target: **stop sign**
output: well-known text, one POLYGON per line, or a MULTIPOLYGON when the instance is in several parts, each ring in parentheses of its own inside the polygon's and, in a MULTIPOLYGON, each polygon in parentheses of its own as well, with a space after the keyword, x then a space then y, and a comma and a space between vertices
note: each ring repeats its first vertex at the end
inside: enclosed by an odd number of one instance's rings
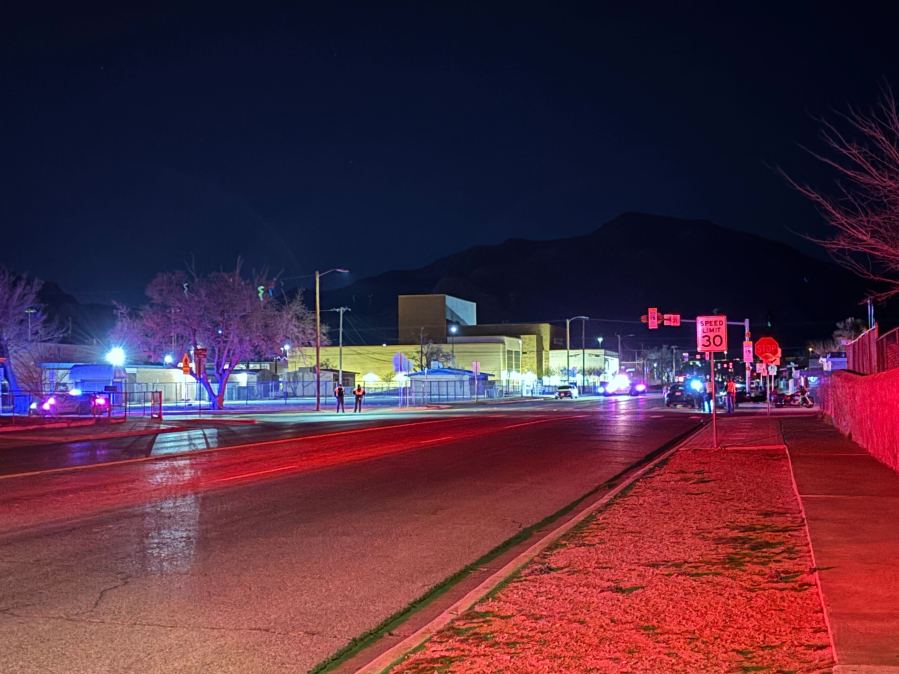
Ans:
POLYGON ((780 347, 777 341, 770 337, 762 337, 755 343, 755 354, 764 362, 770 364, 779 357, 781 352, 780 347))

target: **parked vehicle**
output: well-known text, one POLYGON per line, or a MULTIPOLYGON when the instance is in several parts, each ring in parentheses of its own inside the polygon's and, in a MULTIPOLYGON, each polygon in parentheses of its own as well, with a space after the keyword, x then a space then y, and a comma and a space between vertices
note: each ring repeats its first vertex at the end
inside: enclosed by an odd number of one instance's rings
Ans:
POLYGON ((814 407, 814 401, 808 392, 796 392, 791 394, 777 393, 773 400, 774 405, 779 408, 788 407, 799 407, 810 408, 814 407))
POLYGON ((92 393, 82 393, 78 388, 73 390, 58 392, 44 396, 37 401, 33 401, 29 408, 29 415, 36 416, 52 417, 59 416, 97 416, 105 413, 108 408, 109 402, 108 398, 102 394, 92 393))
POLYGON ((577 399, 579 396, 577 385, 567 384, 558 386, 555 395, 556 400, 565 398, 572 399, 577 399))
POLYGON ((697 396, 686 388, 683 383, 674 383, 669 386, 665 394, 665 403, 667 407, 671 407, 683 405, 693 407, 697 407, 697 396))

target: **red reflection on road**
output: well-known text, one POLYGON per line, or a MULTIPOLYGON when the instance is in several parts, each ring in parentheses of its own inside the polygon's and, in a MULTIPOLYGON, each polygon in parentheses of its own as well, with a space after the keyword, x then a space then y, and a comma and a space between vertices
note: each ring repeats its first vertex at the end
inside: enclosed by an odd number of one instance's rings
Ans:
POLYGON ((4 491, 0 497, 1 526, 6 529, 35 525, 78 516, 85 516, 125 507, 169 501, 212 489, 231 488, 410 451, 443 443, 464 441, 536 424, 555 423, 590 416, 585 414, 531 416, 510 420, 508 416, 473 416, 350 430, 286 440, 268 441, 236 448, 212 450, 179 456, 44 475, 34 475, 3 480, 4 491))

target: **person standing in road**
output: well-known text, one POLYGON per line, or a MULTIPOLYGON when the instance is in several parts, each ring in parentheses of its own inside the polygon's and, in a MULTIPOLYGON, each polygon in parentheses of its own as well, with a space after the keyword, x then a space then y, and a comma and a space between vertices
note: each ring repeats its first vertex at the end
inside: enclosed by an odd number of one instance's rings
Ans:
POLYGON ((345 392, 343 386, 339 383, 334 393, 336 399, 336 403, 337 407, 336 412, 341 413, 341 412, 345 413, 345 392))
POLYGON ((711 378, 708 378, 705 384, 705 397, 706 405, 703 407, 706 407, 708 413, 712 413, 714 408, 715 402, 714 397, 713 382, 711 378))
POLYGON ((726 395, 727 413, 729 414, 734 413, 736 406, 736 385, 733 378, 728 378, 726 385, 726 395))
POLYGON ((353 392, 355 399, 354 413, 357 412, 362 413, 362 407, 363 399, 366 393, 364 388, 359 384, 353 392))

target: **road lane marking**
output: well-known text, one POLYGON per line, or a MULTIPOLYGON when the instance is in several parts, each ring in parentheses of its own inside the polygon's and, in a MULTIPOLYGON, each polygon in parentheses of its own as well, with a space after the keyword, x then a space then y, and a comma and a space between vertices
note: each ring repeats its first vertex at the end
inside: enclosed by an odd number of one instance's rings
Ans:
POLYGON ((531 425, 556 421, 573 418, 580 418, 590 416, 589 414, 579 414, 575 415, 569 415, 553 417, 548 419, 542 419, 526 422, 508 425, 501 427, 504 429, 516 428, 531 425))
MULTIPOLYGON (((268 447, 307 440, 334 437, 367 432, 458 421, 459 417, 445 418, 355 429, 330 433, 325 433, 272 440, 254 442, 195 450, 188 450, 178 453, 161 454, 135 458, 33 471, 0 475, 0 480, 47 475, 98 468, 105 468, 154 461, 166 460, 170 461, 195 456, 200 456, 222 451, 264 447, 268 447)), ((196 432, 202 429, 193 429, 186 432, 196 432)))
MULTIPOLYGON (((208 480, 209 483, 227 482, 239 479, 282 472, 288 470, 298 468, 308 467, 308 462, 304 462, 267 470, 255 471, 227 477, 208 480)), ((556 421, 572 418, 580 418, 590 416, 587 414, 578 414, 531 421, 517 424, 507 425, 497 429, 493 432, 497 432, 512 428, 556 421)), ((439 437, 427 439, 418 441, 409 445, 409 447, 418 447, 443 441, 459 440, 464 439, 454 435, 448 435, 439 437)), ((491 432, 488 428, 487 433, 491 432)))

